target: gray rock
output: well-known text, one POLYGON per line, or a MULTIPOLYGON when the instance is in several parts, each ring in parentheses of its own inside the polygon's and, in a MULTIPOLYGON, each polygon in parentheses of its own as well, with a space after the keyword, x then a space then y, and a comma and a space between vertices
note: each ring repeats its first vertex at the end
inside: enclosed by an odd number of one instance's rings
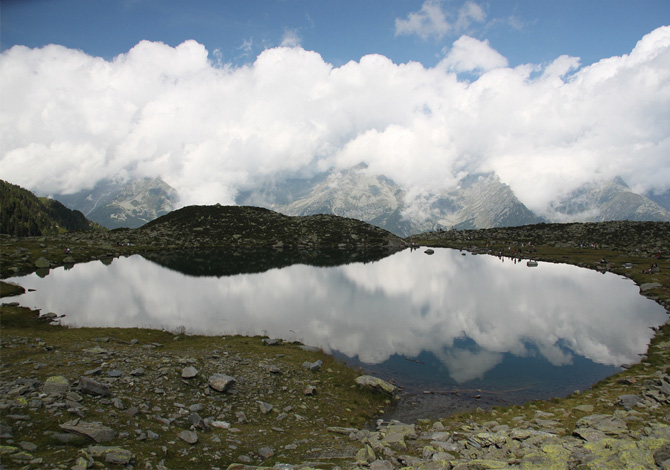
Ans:
POLYGON ((179 433, 178 437, 187 443, 192 445, 198 442, 198 434, 192 431, 186 430, 179 433))
POLYGON ((43 388, 43 393, 48 394, 59 395, 63 395, 69 391, 70 385, 69 381, 63 376, 51 376, 46 379, 43 388))
POLYGON ((139 368, 132 370, 130 373, 130 375, 137 377, 138 376, 143 376, 145 373, 145 369, 143 368, 139 368))
POLYGON ((397 389, 397 387, 383 380, 373 376, 367 375, 363 375, 356 378, 356 382, 359 386, 391 395, 393 395, 397 389))
POLYGON ((208 383, 211 388, 220 392, 224 392, 236 383, 236 379, 232 377, 225 374, 217 373, 209 377, 208 383))
POLYGON ((274 451, 272 448, 268 447, 263 447, 258 450, 258 452, 259 456, 264 460, 268 459, 274 455, 274 451))
POLYGON ((108 371, 107 376, 113 378, 117 378, 122 376, 122 371, 117 369, 118 370, 114 370, 108 371))
POLYGON ((61 424, 59 427, 67 432, 71 432, 86 436, 99 443, 102 442, 107 442, 113 440, 116 435, 114 430, 97 422, 90 422, 80 421, 78 419, 61 424))
POLYGON ((82 376, 80 379, 80 388, 82 393, 98 396, 110 396, 111 393, 109 388, 107 385, 90 378, 82 376))
POLYGON ((190 379, 194 378, 198 375, 198 371, 195 367, 189 366, 184 368, 183 368, 181 372, 181 377, 184 379, 190 379))
POLYGON ((649 290, 662 287, 662 284, 661 284, 657 282, 652 282, 654 283, 647 283, 640 285, 640 290, 641 292, 645 292, 649 290))
POLYGON ((630 410, 638 404, 641 400, 640 396, 629 394, 625 395, 618 396, 618 401, 617 403, 624 407, 625 410, 630 410))
POLYGON ((273 408, 273 405, 262 401, 259 401, 258 404, 259 404, 259 408, 262 413, 267 414, 271 412, 273 408))
POLYGON ((307 361, 302 364, 302 367, 312 371, 317 371, 321 370, 322 364, 323 364, 321 360, 318 360, 314 362, 309 362, 307 361))

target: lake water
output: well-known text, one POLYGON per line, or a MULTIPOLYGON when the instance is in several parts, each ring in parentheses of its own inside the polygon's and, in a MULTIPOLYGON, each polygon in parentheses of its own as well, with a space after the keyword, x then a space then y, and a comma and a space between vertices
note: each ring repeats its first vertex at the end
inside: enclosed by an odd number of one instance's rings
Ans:
POLYGON ((317 346, 356 366, 360 366, 415 393, 415 403, 425 408, 436 407, 423 391, 431 391, 444 402, 444 394, 491 404, 567 395, 577 389, 583 389, 619 370, 622 364, 638 362, 654 332, 650 328, 668 321, 664 308, 641 295, 632 281, 610 273, 604 274, 570 265, 541 263, 535 268, 492 256, 472 255, 449 249, 436 249, 434 254, 405 250, 376 261, 342 264, 335 257, 319 266, 291 263, 275 259, 278 253, 239 255, 227 253, 189 253, 154 255, 157 263, 137 255, 104 263, 99 261, 51 270, 48 276, 31 275, 10 280, 33 290, 16 299, 23 305, 65 315, 61 323, 76 326, 145 327, 209 334, 265 335, 317 346))

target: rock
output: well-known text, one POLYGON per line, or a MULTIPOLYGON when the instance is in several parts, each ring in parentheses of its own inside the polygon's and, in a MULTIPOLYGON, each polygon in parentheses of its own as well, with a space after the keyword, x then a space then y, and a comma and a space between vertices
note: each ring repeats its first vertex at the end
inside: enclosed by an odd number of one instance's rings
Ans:
POLYGON ((114 465, 129 465, 136 456, 131 451, 119 447, 95 446, 90 446, 86 449, 88 454, 95 458, 99 458, 104 457, 105 462, 114 465))
POLYGON ((260 457, 264 460, 268 459, 274 455, 274 451, 272 448, 268 447, 263 447, 257 450, 260 457))
POLYGON ((314 362, 309 362, 307 361, 302 364, 302 367, 307 369, 311 371, 320 371, 323 364, 321 360, 318 360, 314 362))
POLYGON ((44 257, 42 256, 43 257, 39 257, 35 262, 35 266, 38 268, 49 268, 50 266, 50 261, 44 257))
POLYGON ((138 376, 143 376, 145 373, 145 369, 143 368, 139 368, 132 370, 130 373, 130 375, 137 377, 138 376))
POLYGON ((179 433, 178 437, 187 443, 192 445, 198 442, 198 436, 196 432, 186 430, 179 433))
POLYGON ((397 389, 397 387, 383 380, 373 376, 367 375, 363 375, 356 378, 356 382, 359 386, 380 392, 387 393, 385 394, 393 395, 397 389))
POLYGON ((217 373, 210 376, 208 380, 209 386, 213 389, 220 392, 224 392, 234 385, 237 380, 232 377, 225 374, 217 373))
POLYGON ((264 345, 271 346, 278 346, 282 344, 282 341, 279 339, 274 339, 264 338, 262 341, 264 345))
POLYGON ((662 287, 662 284, 661 284, 657 282, 652 282, 654 283, 646 283, 639 286, 641 292, 645 292, 649 290, 662 287))
POLYGON ((370 470, 393 470, 393 466, 391 462, 387 460, 376 460, 371 463, 370 464, 370 470))
POLYGON ((122 371, 117 369, 118 370, 114 370, 108 371, 107 376, 111 378, 117 378, 122 376, 122 371))
POLYGON ((51 376, 46 379, 43 388, 43 393, 47 394, 58 395, 63 395, 69 391, 70 385, 69 381, 63 376, 51 376))
POLYGON ((624 409, 629 410, 636 406, 641 400, 639 396, 631 394, 623 395, 618 397, 617 404, 620 404, 624 409))
POLYGON ((303 392, 304 395, 310 396, 315 394, 317 389, 316 388, 316 387, 312 385, 307 385, 303 392))
POLYGON ((91 395, 100 396, 110 396, 111 392, 108 386, 93 379, 83 376, 80 379, 80 388, 82 393, 86 393, 91 395))
POLYGON ((271 412, 273 408, 273 405, 262 401, 260 401, 258 402, 260 411, 264 414, 267 414, 271 412))
POLYGON ((114 430, 97 422, 83 422, 85 421, 75 420, 61 424, 59 427, 67 432, 71 432, 86 436, 97 442, 107 442, 113 440, 116 435, 114 430))
POLYGON ((189 366, 184 368, 183 368, 181 372, 181 377, 184 379, 190 379, 194 378, 198 375, 198 371, 195 367, 189 366))

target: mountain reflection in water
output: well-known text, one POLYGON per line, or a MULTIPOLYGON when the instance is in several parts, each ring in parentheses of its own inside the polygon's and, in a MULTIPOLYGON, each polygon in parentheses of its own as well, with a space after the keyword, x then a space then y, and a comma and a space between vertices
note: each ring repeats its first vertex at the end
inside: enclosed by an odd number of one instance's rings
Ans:
POLYGON ((564 395, 578 388, 584 388, 618 370, 619 365, 638 361, 653 333, 650 328, 667 320, 664 308, 638 294, 638 288, 629 279, 567 265, 543 263, 533 268, 489 256, 463 256, 456 250, 436 249, 433 257, 407 250, 388 256, 359 253, 354 260, 337 251, 310 262, 308 254, 291 265, 290 253, 180 253, 152 255, 153 263, 139 256, 117 259, 108 267, 99 262, 76 265, 70 270, 56 269, 43 279, 35 275, 11 279, 25 287, 37 289, 16 299, 24 305, 65 314, 64 323, 79 326, 148 327, 174 329, 185 326, 189 333, 267 335, 320 347, 407 387, 421 387, 500 390, 523 389, 526 398, 564 395))

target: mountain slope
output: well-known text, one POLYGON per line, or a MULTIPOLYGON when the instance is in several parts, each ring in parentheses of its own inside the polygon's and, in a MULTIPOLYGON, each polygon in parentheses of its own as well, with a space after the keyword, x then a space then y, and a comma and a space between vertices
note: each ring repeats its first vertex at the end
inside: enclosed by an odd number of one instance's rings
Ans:
POLYGON ((59 195, 53 196, 70 207, 80 210, 91 220, 111 229, 123 227, 136 228, 173 210, 178 197, 176 190, 158 178, 146 178, 139 180, 135 180, 125 183, 119 183, 109 180, 100 181, 91 191, 82 191, 72 195, 59 195))
POLYGON ((618 177, 611 181, 603 183, 589 183, 568 194, 551 205, 552 219, 558 221, 567 221, 594 222, 616 220, 647 221, 670 221, 670 211, 644 196, 632 192, 628 186, 622 179, 618 177))
POLYGON ((39 198, 31 192, 13 184, 0 180, 0 199, 1 203, 0 216, 0 233, 16 236, 30 236, 53 235, 64 231, 85 230, 93 229, 93 226, 80 211, 72 211, 59 202, 48 198, 39 198))

